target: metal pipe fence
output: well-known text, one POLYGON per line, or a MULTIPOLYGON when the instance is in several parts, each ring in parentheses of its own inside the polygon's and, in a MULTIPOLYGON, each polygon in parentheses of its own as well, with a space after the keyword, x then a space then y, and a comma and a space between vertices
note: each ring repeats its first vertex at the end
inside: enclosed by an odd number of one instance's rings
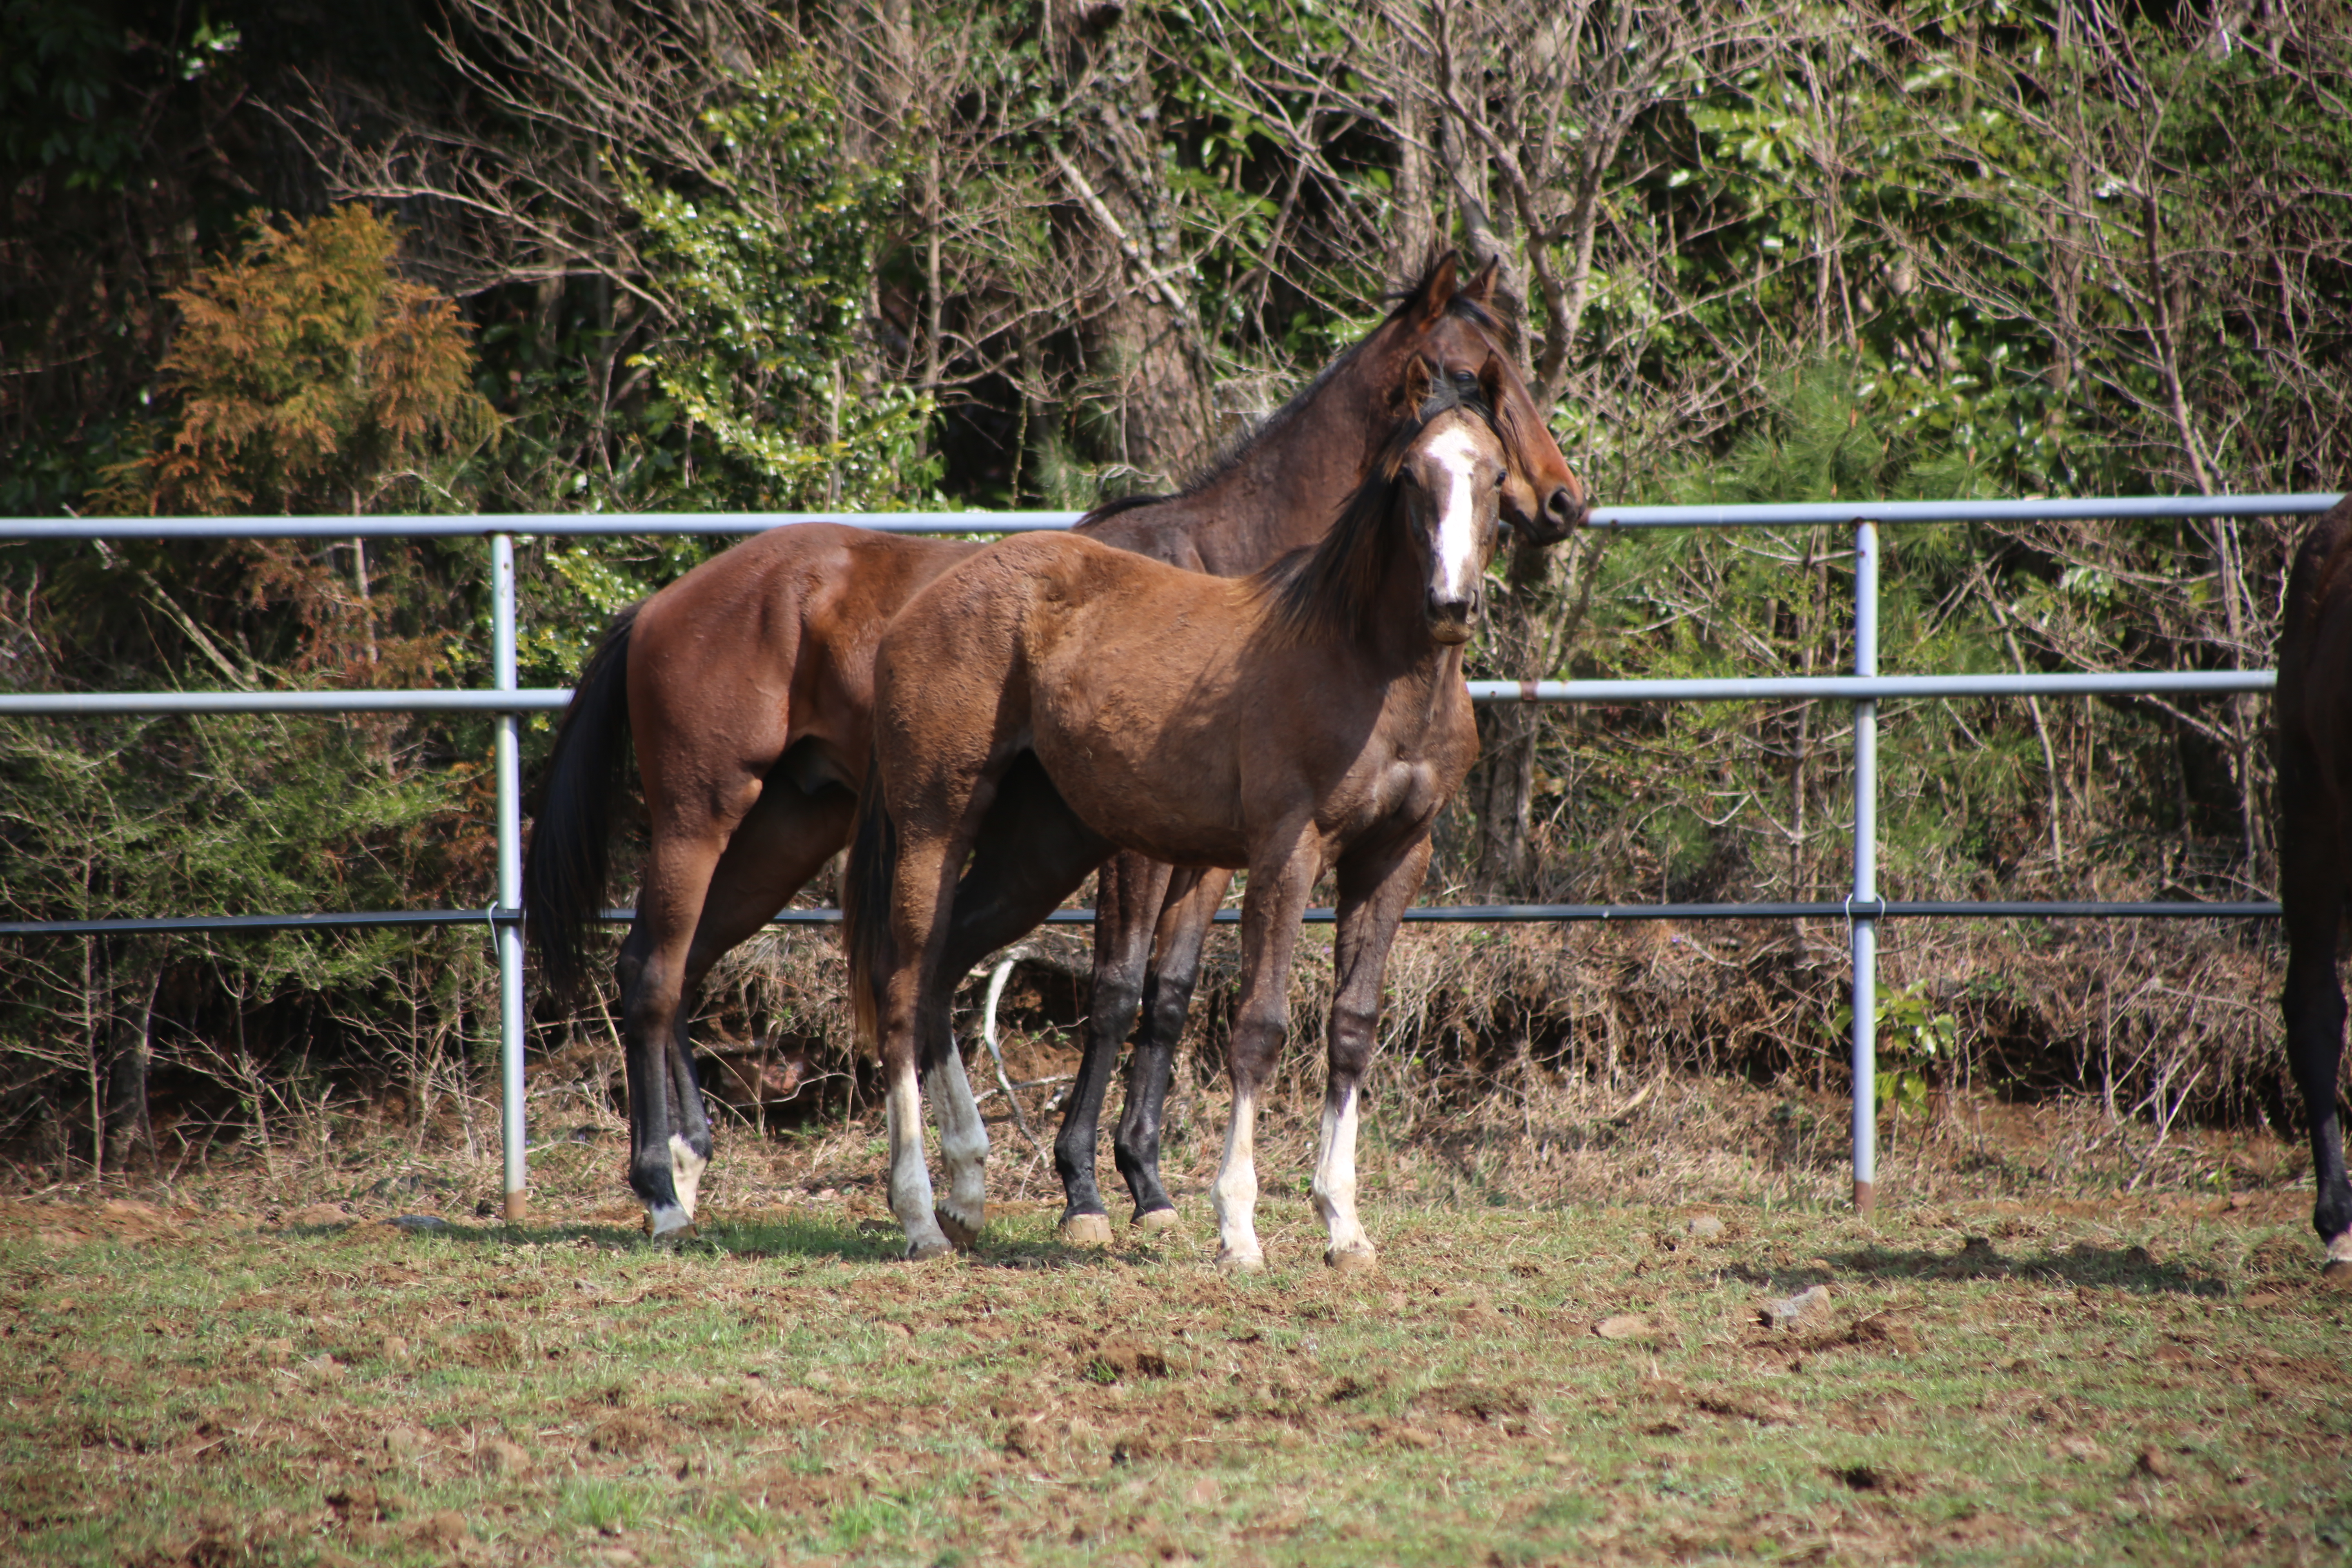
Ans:
MULTIPOLYGON (((2274 670, 1881 676, 1876 666, 1878 528, 1890 523, 2247 517, 2319 513, 2342 498, 2309 493, 2219 497, 2161 497, 1595 509, 1591 524, 1600 529, 1849 526, 1855 531, 1854 669, 1851 676, 1647 680, 1471 681, 1473 701, 1626 703, 1655 701, 1843 700, 1853 703, 1854 764, 1852 896, 1840 902, 1426 906, 1406 913, 1414 921, 1507 923, 1632 921, 1843 919, 1852 923, 1853 1195, 1858 1211, 1874 1205, 1875 926, 1884 918, 2268 918, 2279 912, 2275 902, 1885 901, 1876 893, 1876 711, 1880 700, 1941 698, 2226 694, 2272 690, 2274 670)), ((524 1000, 520 896, 520 721, 524 713, 562 710, 572 697, 568 689, 518 687, 514 537, 728 536, 825 521, 895 532, 998 534, 1070 528, 1083 514, 1066 511, 942 511, 883 514, 511 514, 453 517, 0 520, 0 542, 239 539, 480 538, 491 551, 491 689, 0 693, 0 716, 56 718, 247 713, 485 712, 496 718, 497 903, 484 910, 363 911, 0 922, 0 936, 76 936, 210 931, 227 933, 485 924, 499 954, 502 1146, 506 1217, 525 1215, 524 1000)), ((782 910, 772 924, 830 924, 836 910, 782 910)), ((1090 923, 1092 910, 1064 910, 1050 923, 1090 923)), ((625 923, 634 911, 613 910, 603 918, 625 923)), ((1331 910, 1312 910, 1308 921, 1328 922, 1331 910)))

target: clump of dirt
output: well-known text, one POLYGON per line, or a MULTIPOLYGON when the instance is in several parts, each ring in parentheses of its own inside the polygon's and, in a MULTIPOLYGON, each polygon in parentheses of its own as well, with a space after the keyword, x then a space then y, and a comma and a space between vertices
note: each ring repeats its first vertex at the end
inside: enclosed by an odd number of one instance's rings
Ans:
POLYGON ((1132 1337, 1113 1337, 1102 1341, 1080 1355, 1082 1373, 1097 1384, 1111 1384, 1140 1378, 1164 1378, 1170 1375, 1170 1363, 1163 1349, 1132 1337))
POLYGON ((633 1456, 656 1447, 670 1447, 676 1436, 668 1423, 641 1412, 624 1411, 601 1420, 589 1433, 585 1443, 591 1453, 623 1457, 633 1456))

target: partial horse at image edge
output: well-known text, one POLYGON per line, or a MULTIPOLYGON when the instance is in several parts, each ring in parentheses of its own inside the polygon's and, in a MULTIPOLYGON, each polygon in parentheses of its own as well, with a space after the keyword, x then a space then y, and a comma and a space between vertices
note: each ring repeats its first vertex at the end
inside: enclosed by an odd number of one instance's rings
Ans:
POLYGON ((2315 1187, 2313 1226, 2326 1250, 2326 1274, 2352 1279, 2352 1183, 2347 1183, 2342 1144, 2338 1089, 2347 1013, 2338 964, 2343 917, 2352 894, 2352 498, 2347 498, 2313 522, 2293 557, 2279 645, 2274 732, 2280 895, 2289 957, 2282 998, 2289 1064, 2305 1104, 2315 1187))

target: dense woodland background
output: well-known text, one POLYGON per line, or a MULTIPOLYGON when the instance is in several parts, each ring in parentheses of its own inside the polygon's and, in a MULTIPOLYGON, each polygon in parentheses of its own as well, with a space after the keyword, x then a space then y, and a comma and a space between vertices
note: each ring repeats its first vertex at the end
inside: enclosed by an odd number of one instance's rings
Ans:
MULTIPOLYGON (((1438 241, 1504 264, 1531 380, 1598 500, 2336 490, 2351 464, 2352 9, 2337 3, 1729 3, 1237 0, 722 5, 698 0, 0 1, 0 515, 1069 506, 1180 480, 1364 331, 1438 241)), ((381 1109, 422 1137, 475 1137, 473 1084, 495 1017, 486 943, 477 933, 0 942, 0 1142, 37 1163, 147 1157, 151 1069, 165 1151, 332 1135, 336 1105, 381 1109)), ((0 723, 0 900, 8 917, 479 905, 489 900, 488 726, 454 719, 212 719, 0 723)), ((1898 704, 1882 718, 1888 896, 2258 897, 2273 884, 2263 703, 2147 700, 1898 704)), ((1834 898, 1846 882, 1846 717, 1833 706, 1755 704, 1487 712, 1486 761, 1444 825, 1431 899, 1834 898)), ((186 543, 0 547, 0 678, 11 689, 482 684, 485 552, 471 543, 186 543)), ((1892 538, 1881 655, 1886 670, 2255 667, 2270 660, 2291 521, 1906 529, 1892 538)), ((1887 1048, 1914 1088, 1969 1072, 2232 1114, 2276 1105, 2264 931, 2212 926, 2101 941, 2053 1001, 2018 990, 2048 931, 1979 932, 1970 959, 1898 987, 1887 1048), (2090 1024, 2085 985, 2135 998, 2090 1024)), ((1477 673, 1650 675, 1832 670, 1849 659, 1848 540, 1794 531, 1583 538, 1507 563, 1477 673)), ((1665 1057, 1834 1078, 1833 978, 1800 931, 1727 965, 1722 995, 1633 1020, 1665 1057)), ((1500 985, 1469 950, 1395 1010, 1418 1061, 1618 1064, 1622 1019, 1500 985)), ((526 685, 567 681, 604 619, 726 541, 535 542, 526 549, 526 685)), ((821 952, 778 938, 722 973, 711 1038, 837 1049, 821 952)), ((553 1065, 604 1037, 594 1012, 539 1021, 553 1065)))

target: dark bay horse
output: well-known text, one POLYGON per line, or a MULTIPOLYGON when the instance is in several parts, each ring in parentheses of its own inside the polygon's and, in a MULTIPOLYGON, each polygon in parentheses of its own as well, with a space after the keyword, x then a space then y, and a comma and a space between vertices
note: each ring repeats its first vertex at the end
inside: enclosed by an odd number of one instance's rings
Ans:
POLYGON ((1429 860, 1431 823, 1466 774, 1479 746, 1461 667, 1496 539, 1506 454, 1491 412, 1504 392, 1499 355, 1464 390, 1417 355, 1403 366, 1397 401, 1413 411, 1321 540, 1240 583, 1206 578, 1076 536, 1027 536, 993 545, 931 582, 893 619, 875 658, 875 755, 843 884, 852 1005, 885 1065, 891 1152, 890 1201, 917 1258, 970 1241, 983 1223, 985 1136, 950 1026, 951 991, 971 963, 1036 924, 1116 847, 1169 865, 1248 869, 1242 923, 1243 982, 1229 1057, 1234 1104, 1214 1198, 1222 1268, 1259 1268, 1253 1142, 1256 1096, 1284 1041, 1292 954, 1313 884, 1330 869, 1338 900, 1337 988, 1330 1016, 1328 1084, 1313 1190, 1334 1267, 1367 1266, 1374 1253, 1356 1214, 1354 1161, 1360 1082, 1371 1053, 1386 954, 1429 860), (924 1089, 939 1121, 950 1191, 936 1209, 921 1142, 924 1089))
POLYGON ((2275 736, 2281 897, 2289 953, 2283 1001, 2291 1068, 2304 1098, 2312 1144, 2315 1194, 2314 1226, 2326 1249, 2326 1275, 2352 1276, 2352 1192, 2343 1159, 2337 1090, 2347 1014, 2337 962, 2342 917, 2352 890, 2352 498, 2318 518, 2304 539, 2292 565, 2279 648, 2275 736))
MULTIPOLYGON (((631 1181, 657 1235, 688 1226, 711 1141, 687 1043, 694 997, 713 962, 760 929, 845 843, 868 757, 873 651, 886 622, 916 591, 980 546, 826 525, 774 529, 713 558, 616 618, 583 675, 551 749, 525 870, 526 911, 545 980, 561 993, 583 979, 585 932, 604 900, 610 816, 634 742, 650 833, 635 919, 618 962, 632 1128, 631 1181)), ((1076 531, 1191 571, 1239 577, 1320 536, 1409 410, 1391 405, 1402 364, 1417 355, 1452 379, 1475 375, 1508 335, 1493 310, 1491 266, 1462 287, 1451 255, 1437 258, 1378 329, 1337 361, 1247 442, 1177 496, 1124 500, 1097 510, 1076 531)), ((1103 1092, 1140 1000, 1151 1001, 1135 1055, 1117 1149, 1143 1224, 1173 1217, 1157 1173, 1160 1109, 1208 924, 1225 886, 1123 856, 1103 869, 1094 986, 1080 1072, 1055 1148, 1074 1237, 1108 1239, 1093 1164, 1103 1092)), ((1504 514, 1530 538, 1549 543, 1582 521, 1586 500, 1517 375, 1506 374, 1496 414, 1509 458, 1504 514)))

